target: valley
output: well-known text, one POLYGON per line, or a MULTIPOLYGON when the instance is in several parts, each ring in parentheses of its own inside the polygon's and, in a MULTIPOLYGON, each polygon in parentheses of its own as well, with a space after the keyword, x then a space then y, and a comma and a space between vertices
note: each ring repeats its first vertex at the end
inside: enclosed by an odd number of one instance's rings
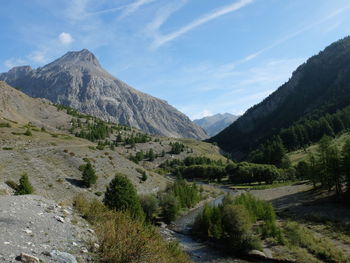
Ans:
POLYGON ((90 50, 71 51, 52 62, 36 69, 26 66, 15 67, 0 75, 0 230, 0 260, 7 262, 19 261, 33 263, 47 262, 156 263, 225 262, 350 263, 350 114, 349 76, 350 37, 345 37, 329 46, 296 69, 290 79, 261 102, 252 107, 241 116, 218 114, 192 122, 188 117, 164 101, 137 90, 109 74, 90 50))

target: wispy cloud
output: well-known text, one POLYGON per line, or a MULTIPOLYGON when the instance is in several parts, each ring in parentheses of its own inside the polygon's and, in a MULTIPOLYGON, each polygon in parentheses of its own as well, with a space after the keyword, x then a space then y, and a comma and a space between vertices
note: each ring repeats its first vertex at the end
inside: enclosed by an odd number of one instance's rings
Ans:
POLYGON ((141 7, 145 5, 153 2, 157 0, 137 0, 135 1, 129 5, 125 7, 121 15, 120 14, 120 18, 122 18, 126 17, 135 12, 141 7))
POLYGON ((157 37, 159 34, 159 30, 161 26, 165 23, 172 14, 182 8, 189 0, 182 0, 178 1, 175 1, 168 5, 169 6, 164 6, 160 9, 158 11, 155 15, 154 19, 146 26, 146 30, 154 37, 157 37))
POLYGON ((16 66, 21 66, 27 63, 27 61, 23 59, 17 59, 13 58, 11 59, 5 60, 4 65, 7 69, 10 69, 16 66))
POLYGON ((163 35, 159 35, 155 40, 152 45, 152 48, 156 49, 157 48, 163 45, 168 42, 169 42, 194 29, 201 25, 224 15, 238 10, 253 2, 255 0, 241 0, 226 6, 222 7, 202 16, 196 19, 190 23, 175 31, 169 34, 163 35))
POLYGON ((327 16, 321 19, 302 28, 283 37, 283 38, 279 39, 270 45, 259 50, 247 56, 238 62, 238 63, 242 63, 250 61, 255 58, 267 51, 272 49, 299 35, 317 27, 335 17, 341 14, 347 10, 350 9, 350 5, 348 5, 334 11, 327 16))
MULTIPOLYGON (((222 112, 229 112, 235 114, 242 114, 248 107, 257 103, 270 94, 291 77, 292 73, 299 65, 305 61, 305 58, 295 58, 291 59, 270 59, 244 70, 239 70, 233 67, 229 64, 220 65, 208 64, 196 66, 190 66, 184 69, 181 75, 177 77, 177 86, 192 86, 191 90, 186 91, 183 96, 193 98, 190 105, 184 104, 181 100, 174 105, 180 109, 191 117, 191 119, 197 118, 203 115, 203 106, 208 112, 216 113, 220 110, 222 112), (200 95, 205 93, 205 94, 211 94, 204 98, 200 95)), ((175 90, 172 97, 177 97, 175 90)))

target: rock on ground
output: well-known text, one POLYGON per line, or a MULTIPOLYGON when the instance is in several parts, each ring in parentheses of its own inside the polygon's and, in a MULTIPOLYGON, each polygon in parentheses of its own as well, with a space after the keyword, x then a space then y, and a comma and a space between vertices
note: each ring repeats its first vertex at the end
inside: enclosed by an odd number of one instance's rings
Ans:
POLYGON ((81 253, 81 249, 86 247, 86 241, 94 241, 95 237, 89 230, 88 224, 81 218, 75 215, 71 208, 67 207, 63 208, 52 201, 39 196, 31 195, 26 195, 22 196, 0 196, 0 262, 16 262, 22 253, 38 258, 46 263, 53 262, 65 262, 63 261, 58 261, 56 255, 65 255, 72 260, 66 262, 74 262, 73 258, 78 258, 87 259, 90 255, 81 253), (64 222, 57 220, 57 218, 64 218, 64 222), (59 252, 68 252, 71 256, 59 252), (67 213, 63 210, 69 211, 72 213, 67 213))

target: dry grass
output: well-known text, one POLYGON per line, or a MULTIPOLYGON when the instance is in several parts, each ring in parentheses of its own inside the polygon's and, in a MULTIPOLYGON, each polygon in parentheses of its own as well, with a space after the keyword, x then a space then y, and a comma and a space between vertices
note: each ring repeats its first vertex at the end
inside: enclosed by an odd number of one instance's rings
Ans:
POLYGON ((190 139, 177 139, 177 140, 193 150, 196 155, 204 156, 210 158, 210 159, 226 161, 225 157, 219 153, 219 148, 209 143, 198 141, 190 139))
POLYGON ((337 248, 334 244, 329 238, 317 236, 311 231, 305 227, 295 222, 287 222, 284 226, 284 233, 286 240, 288 246, 296 251, 301 251, 300 248, 304 249, 310 254, 322 261, 328 262, 339 263, 350 263, 350 257, 344 253, 341 249, 337 248))
POLYGON ((166 263, 190 263, 188 256, 179 248, 178 244, 171 242, 167 242, 162 239, 156 229, 151 226, 145 226, 143 222, 134 220, 126 213, 122 212, 117 212, 109 210, 97 200, 88 201, 82 194, 75 198, 74 203, 76 208, 88 221, 92 223, 95 228, 96 233, 100 243, 99 258, 100 262, 119 263, 139 263, 143 262, 166 263))

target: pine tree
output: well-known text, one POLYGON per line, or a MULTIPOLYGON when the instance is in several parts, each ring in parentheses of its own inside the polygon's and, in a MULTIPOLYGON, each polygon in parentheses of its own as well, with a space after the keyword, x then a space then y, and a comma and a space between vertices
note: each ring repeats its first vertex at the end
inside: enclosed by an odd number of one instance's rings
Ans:
POLYGON ((18 195, 24 195, 33 193, 33 188, 29 181, 28 175, 27 174, 23 174, 20 179, 19 181, 19 185, 18 186, 15 194, 18 195))
POLYGON ((348 139, 345 143, 342 149, 342 173, 344 174, 345 178, 346 181, 349 188, 350 188, 350 139, 348 139))
POLYGON ((114 179, 112 180, 107 188, 103 202, 109 208, 118 211, 126 211, 130 213, 133 218, 142 219, 144 218, 144 216, 140 201, 137 195, 137 193, 134 187, 130 181, 125 175, 117 173, 114 179))
POLYGON ((92 166, 90 162, 88 162, 85 166, 82 174, 82 178, 83 182, 86 187, 90 187, 94 184, 95 184, 97 180, 97 175, 96 177, 95 171, 92 166))
POLYGON ((155 157, 155 155, 153 149, 150 149, 147 155, 148 155, 149 162, 150 160, 151 162, 154 161, 155 157))

